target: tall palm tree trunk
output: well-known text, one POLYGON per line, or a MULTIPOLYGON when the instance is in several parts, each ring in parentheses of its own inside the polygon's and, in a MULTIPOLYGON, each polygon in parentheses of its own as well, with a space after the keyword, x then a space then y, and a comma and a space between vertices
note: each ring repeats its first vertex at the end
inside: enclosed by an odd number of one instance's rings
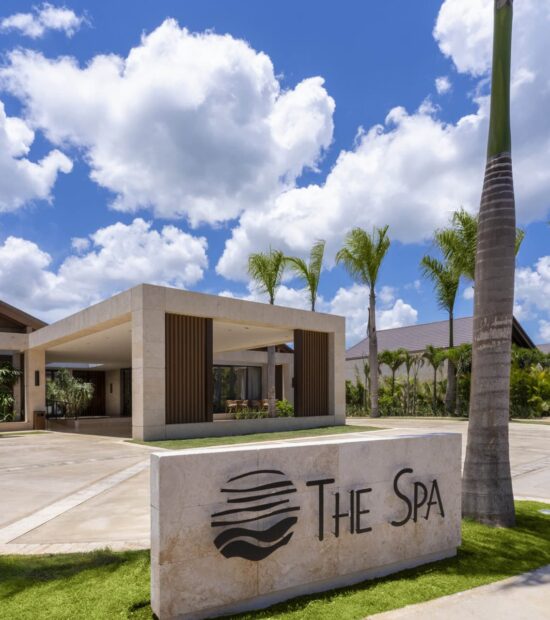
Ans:
POLYGON ((268 363, 267 368, 267 382, 268 390, 267 394, 268 400, 268 417, 276 417, 276 361, 275 357, 276 351, 276 346, 269 346, 267 349, 267 359, 268 363))
POLYGON ((368 329, 369 345, 370 388, 371 406, 371 417, 375 418, 379 416, 378 399, 379 387, 378 364, 378 349, 375 314, 375 294, 373 286, 370 287, 369 304, 368 329))
MULTIPOLYGON (((447 359, 447 385, 445 399, 445 411, 450 415, 454 413, 456 405, 456 369, 451 359, 447 359)), ((449 347, 451 350, 454 346, 454 319, 453 312, 449 311, 449 347)))
POLYGON ((515 521, 509 454, 508 424, 515 257, 515 208, 511 153, 510 116, 510 66, 513 0, 495 0, 492 86, 488 152, 479 218, 475 279, 473 353, 469 428, 462 489, 462 502, 463 514, 484 523, 497 526, 513 526, 515 521))
POLYGON ((436 415, 437 411, 437 367, 434 363, 433 367, 434 371, 433 384, 433 393, 432 408, 434 416, 436 415))

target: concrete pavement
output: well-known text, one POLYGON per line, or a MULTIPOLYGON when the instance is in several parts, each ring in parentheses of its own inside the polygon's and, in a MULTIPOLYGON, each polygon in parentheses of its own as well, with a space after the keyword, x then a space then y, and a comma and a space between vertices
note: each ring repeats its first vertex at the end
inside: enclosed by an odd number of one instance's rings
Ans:
MULTIPOLYGON (((550 425, 542 424, 531 424, 510 422, 510 455, 514 492, 514 496, 518 499, 530 499, 550 502, 550 425)), ((441 420, 401 418, 396 417, 377 420, 362 418, 348 418, 348 424, 383 427, 388 430, 376 432, 384 434, 415 434, 429 432, 461 432, 463 440, 462 456, 464 460, 466 444, 468 424, 467 420, 441 420)))
POLYGON ((536 570, 508 579, 423 603, 379 614, 368 616, 369 620, 414 620, 427 618, 434 620, 548 620, 550 616, 550 565, 536 570))
MULTIPOLYGON (((64 433, 46 433, 0 437, 0 496, 3 500, 0 515, 0 553, 35 553, 83 551, 106 546, 116 549, 149 548, 149 487, 148 464, 149 456, 155 449, 125 442, 121 439, 64 433)), ((537 499, 550 502, 550 426, 512 423, 510 427, 511 457, 515 497, 537 499)), ((356 425, 375 425, 387 429, 374 432, 382 434, 412 434, 447 431, 462 433, 465 442, 468 422, 445 420, 392 419, 374 420, 351 418, 348 423, 356 425)))

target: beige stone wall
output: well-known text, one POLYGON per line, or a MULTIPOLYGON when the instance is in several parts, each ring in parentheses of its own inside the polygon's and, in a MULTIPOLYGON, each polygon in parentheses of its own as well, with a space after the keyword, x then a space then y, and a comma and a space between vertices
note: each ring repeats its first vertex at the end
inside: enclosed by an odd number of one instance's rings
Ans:
POLYGON ((46 390, 45 385, 46 381, 45 372, 45 349, 32 349, 25 352, 24 364, 25 398, 25 420, 34 424, 34 413, 38 411, 45 411, 46 405, 46 390), (35 375, 38 371, 39 385, 36 386, 35 375))
MULTIPOLYGON (((177 432, 183 437, 187 435, 186 428, 192 436, 198 432, 194 425, 173 425, 169 432, 165 420, 165 313, 172 313, 206 317, 226 322, 273 329, 275 333, 291 334, 294 329, 319 330, 329 334, 329 418, 326 424, 343 423, 345 419, 344 384, 343 378, 345 321, 342 317, 209 295, 150 285, 140 285, 55 323, 29 334, 3 335, 12 338, 5 348, 25 350, 26 370, 28 365, 26 392, 27 412, 45 408, 44 388, 34 389, 34 369, 39 367, 44 384, 44 352, 48 349, 129 321, 132 327, 132 417, 133 437, 140 439, 161 439, 177 432)), ((292 379, 293 373, 291 356, 278 354, 278 363, 289 364, 283 372, 284 394, 292 402, 292 379)), ((290 428, 312 423, 288 419, 286 426, 290 428)), ((212 423, 205 423, 202 435, 212 434, 212 423)), ((117 409, 114 397, 108 408, 117 409)), ((113 397, 120 392, 113 383, 113 397)), ((109 402, 109 379, 107 379, 106 391, 109 402)), ((232 357, 229 353, 221 356, 232 357)))
POLYGON ((375 437, 329 439, 281 445, 269 444, 153 454, 151 458, 152 578, 151 605, 161 620, 183 617, 201 618, 260 607, 301 594, 329 589, 454 555, 461 538, 461 439, 459 434, 437 434, 411 437, 375 437), (349 520, 350 491, 362 514, 355 517, 353 528, 349 520), (323 487, 324 510, 319 510, 319 485, 310 483, 328 479, 334 481, 323 487), (283 482, 283 486, 264 488, 268 479, 283 482), (408 502, 413 502, 416 483, 417 499, 416 515, 408 502), (337 537, 334 513, 342 513, 337 537), (261 496, 283 490, 291 493, 266 498, 261 496), (265 504, 287 499, 286 503, 260 508, 265 504), (428 507, 423 488, 435 503, 428 507), (245 495, 244 503, 227 502, 245 495), (290 507, 286 513, 269 514, 290 507), (232 528, 246 528, 250 532, 236 531, 232 528), (334 506, 339 492, 339 510, 334 506), (432 490, 436 479, 438 495, 432 490), (394 485, 406 500, 396 494, 394 485), (259 537, 268 530, 272 535, 259 537), (322 531, 319 516, 323 516, 322 531))

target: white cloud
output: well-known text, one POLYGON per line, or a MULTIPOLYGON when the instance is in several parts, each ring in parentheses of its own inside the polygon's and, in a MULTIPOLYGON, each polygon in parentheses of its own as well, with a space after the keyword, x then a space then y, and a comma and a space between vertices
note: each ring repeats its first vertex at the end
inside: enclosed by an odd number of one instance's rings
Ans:
POLYGON ((78 253, 84 252, 89 248, 90 244, 90 239, 85 237, 84 238, 80 237, 75 237, 71 239, 71 247, 78 253))
POLYGON ((186 287, 200 281, 207 266, 206 248, 208 242, 202 237, 195 237, 173 226, 165 226, 159 231, 152 229, 150 223, 138 218, 128 225, 117 223, 98 230, 89 237, 89 251, 85 251, 84 243, 77 243, 80 254, 70 256, 64 260, 57 270, 52 269, 52 257, 31 241, 11 236, 0 246, 0 297, 16 306, 50 320, 55 320, 127 288, 143 282, 180 287, 186 287))
POLYGON ((86 21, 86 17, 76 15, 74 11, 65 7, 58 7, 46 2, 40 7, 34 7, 32 13, 17 13, 0 20, 0 31, 7 32, 12 31, 16 31, 23 35, 34 39, 43 37, 48 30, 63 31, 68 37, 72 37, 86 21))
MULTIPOLYGON (((477 210, 481 191, 488 130, 487 70, 490 66, 492 20, 492 3, 482 0, 444 0, 434 33, 442 51, 452 59, 458 70, 478 77, 474 112, 448 124, 440 118, 439 110, 427 101, 412 113, 399 106, 390 111, 384 123, 359 132, 353 149, 342 151, 324 183, 288 190, 276 198, 271 205, 248 209, 241 217, 217 266, 218 272, 226 277, 245 278, 245 263, 248 252, 272 246, 306 255, 315 238, 327 239, 327 258, 333 256, 351 224, 367 228, 389 224, 391 237, 402 242, 416 242, 429 238, 435 228, 445 225, 451 212, 462 206, 472 213, 477 210)), ((550 156, 550 89, 548 81, 547 63, 550 56, 550 7, 548 3, 523 0, 515 10, 512 86, 512 110, 515 182, 518 217, 521 224, 545 218, 550 204, 550 176, 547 169, 550 156)))
POLYGON ((515 311, 517 318, 533 318, 538 319, 539 329, 539 339, 548 340, 548 325, 550 325, 550 256, 542 256, 533 267, 525 267, 516 269, 515 290, 515 311))
POLYGON ((550 320, 541 320, 539 323, 539 334, 543 343, 545 343, 550 342, 550 320))
POLYGON ((418 312, 410 305, 406 303, 401 299, 397 299, 391 308, 384 309, 379 312, 377 319, 378 323, 376 328, 381 329, 387 329, 400 327, 408 325, 412 325, 416 323, 418 318, 418 312))
POLYGON ((438 94, 442 95, 446 94, 451 91, 452 85, 450 79, 446 76, 443 76, 436 78, 435 83, 436 89, 438 94))
POLYGON ((306 168, 315 169, 323 151, 332 142, 334 101, 328 95, 319 76, 303 80, 293 89, 283 92, 268 55, 254 50, 244 41, 211 33, 193 34, 169 18, 147 36, 123 58, 115 55, 96 56, 83 68, 71 56, 51 60, 36 52, 15 49, 9 56, 9 62, 0 72, 1 84, 24 102, 29 124, 42 130, 55 145, 72 144, 82 149, 90 166, 92 179, 115 194, 113 208, 130 213, 147 207, 160 217, 188 217, 193 226, 203 222, 214 224, 238 217, 243 210, 268 203, 272 197, 293 186, 297 176, 306 168))
MULTIPOLYGON (((369 294, 368 287, 354 283, 350 288, 339 288, 333 299, 325 305, 325 311, 346 317, 346 339, 349 346, 366 337, 367 333, 369 294)), ((394 298, 396 291, 391 287, 384 286, 378 293, 376 318, 377 322, 377 329, 386 329, 414 324, 417 322, 418 314, 417 310, 402 300, 394 298)))
POLYGON ((463 294, 463 298, 466 300, 473 300, 474 298, 474 290, 473 286, 469 286, 464 289, 463 294))
POLYGON ((6 116, 4 105, 0 100, 0 212, 14 211, 26 203, 33 200, 51 200, 50 194, 59 172, 68 173, 72 168, 72 162, 58 150, 52 150, 38 162, 33 162, 27 157, 34 139, 34 132, 19 118, 6 116))
MULTIPOLYGON (((356 284, 347 287, 340 287, 332 299, 326 300, 322 295, 317 296, 316 310, 346 317, 346 340, 348 345, 352 345, 366 336, 368 316, 369 292, 368 287, 356 284)), ((383 286, 377 294, 377 329, 385 329, 417 323, 418 311, 402 300, 394 298, 397 290, 389 286, 383 286)), ((283 284, 278 289, 275 301, 277 305, 306 310, 310 310, 310 301, 307 289, 295 289, 283 284)), ((249 283, 247 295, 239 295, 227 290, 221 291, 220 296, 244 299, 250 301, 267 302, 267 296, 260 292, 253 284, 249 283)))
MULTIPOLYGON (((443 53, 452 59, 458 71, 462 73, 470 73, 475 76, 480 76, 486 73, 490 67, 491 57, 493 7, 495 3, 482 0, 445 0, 439 12, 433 34, 443 53)), ((515 9, 517 20, 517 9, 515 9)))

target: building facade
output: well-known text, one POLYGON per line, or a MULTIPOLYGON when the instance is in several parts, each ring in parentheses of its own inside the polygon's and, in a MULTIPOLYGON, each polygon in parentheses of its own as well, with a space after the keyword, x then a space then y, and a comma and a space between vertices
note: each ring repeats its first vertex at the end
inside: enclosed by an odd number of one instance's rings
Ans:
POLYGON ((343 423, 345 419, 344 387, 345 321, 340 317, 150 285, 140 285, 50 325, 39 322, 16 334, 0 333, 0 352, 9 350, 13 359, 23 359, 24 374, 19 421, 21 427, 32 428, 45 411, 51 429, 129 435, 142 440, 233 434, 300 428, 343 423), (68 368, 73 375, 94 385, 94 396, 87 410, 76 420, 62 419, 62 408, 46 399, 46 383, 62 368, 68 368), (276 395, 279 400, 285 399, 294 406, 294 416, 256 419, 234 419, 238 409, 263 409, 267 392, 267 346, 276 346, 276 395))

